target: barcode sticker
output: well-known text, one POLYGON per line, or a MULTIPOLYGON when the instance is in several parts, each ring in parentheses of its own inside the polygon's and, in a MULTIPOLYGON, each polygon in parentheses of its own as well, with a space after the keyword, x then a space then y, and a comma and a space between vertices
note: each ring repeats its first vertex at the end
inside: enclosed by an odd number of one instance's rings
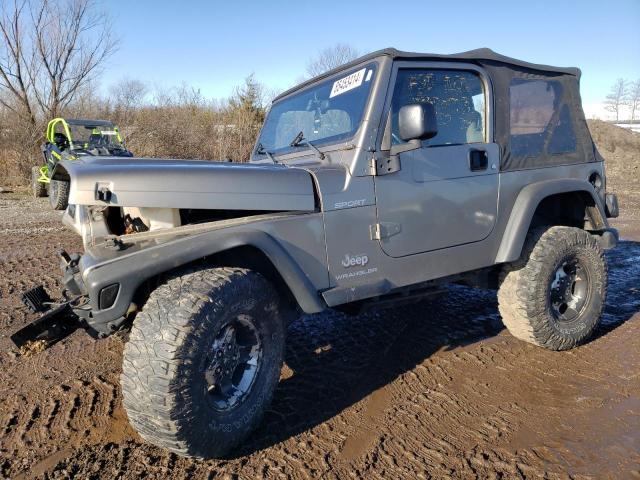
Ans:
POLYGON ((366 68, 362 69, 334 82, 329 98, 332 98, 336 96, 361 86, 363 81, 366 68))

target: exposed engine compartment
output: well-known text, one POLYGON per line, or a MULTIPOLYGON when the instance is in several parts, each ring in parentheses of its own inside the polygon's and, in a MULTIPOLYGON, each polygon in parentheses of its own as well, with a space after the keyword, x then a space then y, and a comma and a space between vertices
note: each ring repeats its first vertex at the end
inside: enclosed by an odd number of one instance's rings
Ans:
POLYGON ((95 245, 107 237, 116 236, 124 236, 146 232, 156 232, 191 225, 195 225, 278 213, 277 211, 249 210, 182 209, 172 208, 139 207, 87 206, 69 205, 63 216, 63 222, 82 236, 85 248, 95 245))

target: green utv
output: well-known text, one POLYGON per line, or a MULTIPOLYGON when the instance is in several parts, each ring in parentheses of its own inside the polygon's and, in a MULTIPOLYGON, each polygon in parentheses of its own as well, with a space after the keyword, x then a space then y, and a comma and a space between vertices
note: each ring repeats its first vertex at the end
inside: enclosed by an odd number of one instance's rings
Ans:
POLYGON ((109 121, 101 120, 55 118, 48 123, 46 134, 46 142, 41 146, 45 165, 32 167, 32 191, 35 198, 49 196, 51 207, 56 210, 63 210, 67 208, 69 193, 69 181, 51 179, 57 164, 64 160, 73 161, 84 156, 133 157, 132 153, 126 149, 118 127, 109 121))
POLYGON ((52 343, 79 326, 99 338, 130 328, 123 354, 122 395, 129 421, 145 440, 184 456, 219 457, 241 444, 258 425, 276 390, 284 358, 287 323, 302 314, 386 306, 446 293, 444 285, 454 283, 496 289, 499 312, 506 327, 516 338, 552 350, 567 350, 588 341, 600 322, 607 294, 607 264, 603 251, 616 246, 618 236, 607 220, 618 215, 617 197, 607 189, 604 161, 592 141, 581 106, 578 69, 532 64, 483 49, 451 55, 420 54, 389 49, 371 53, 283 93, 273 101, 248 164, 168 159, 126 159, 116 162, 93 156, 59 163, 53 179, 70 181, 69 206, 62 219, 83 237, 83 254, 60 253, 65 297, 54 304, 42 286, 25 293, 24 301, 42 317, 11 336, 17 347, 36 340, 52 343))

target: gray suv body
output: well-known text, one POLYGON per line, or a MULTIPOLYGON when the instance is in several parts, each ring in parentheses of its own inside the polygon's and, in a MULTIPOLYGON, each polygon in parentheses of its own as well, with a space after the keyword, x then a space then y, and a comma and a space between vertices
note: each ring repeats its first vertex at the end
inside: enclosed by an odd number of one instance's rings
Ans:
POLYGON ((618 215, 615 195, 606 193, 604 164, 592 141, 580 103, 578 69, 534 65, 481 49, 454 55, 415 54, 389 49, 372 53, 281 94, 273 102, 249 164, 195 161, 136 159, 114 162, 97 158, 59 164, 52 178, 71 181, 71 192, 65 221, 82 234, 86 252, 81 256, 64 256, 63 271, 70 307, 85 328, 101 337, 134 322, 123 365, 124 400, 131 422, 146 439, 184 455, 217 456, 236 446, 255 426, 276 385, 284 339, 283 321, 300 312, 317 313, 330 308, 348 310, 433 294, 441 283, 454 282, 499 289, 500 312, 511 333, 526 341, 559 351, 585 341, 599 322, 606 293, 607 272, 602 250, 616 245, 617 234, 606 218, 618 215), (198 387, 182 398, 175 387, 188 379, 198 387), (221 360, 218 352, 232 352, 221 360))

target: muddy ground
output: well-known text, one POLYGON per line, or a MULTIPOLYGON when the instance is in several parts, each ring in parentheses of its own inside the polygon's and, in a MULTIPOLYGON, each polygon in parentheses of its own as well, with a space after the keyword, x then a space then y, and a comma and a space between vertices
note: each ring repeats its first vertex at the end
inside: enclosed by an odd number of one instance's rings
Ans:
POLYGON ((190 461, 143 443, 127 423, 118 383, 124 337, 116 336, 96 342, 80 331, 43 353, 29 357, 17 356, 7 336, 35 318, 18 303, 19 292, 41 283, 53 291, 59 290, 57 248, 82 249, 78 238, 63 227, 44 199, 36 201, 23 194, 3 193, 0 202, 0 478, 226 478, 318 478, 345 478, 352 476, 399 478, 459 477, 640 478, 640 313, 640 233, 637 222, 620 221, 627 239, 609 255, 610 287, 604 322, 593 341, 570 352, 550 352, 516 340, 505 331, 498 317, 495 292, 453 287, 440 298, 414 305, 353 317, 331 314, 304 317, 290 327, 283 378, 263 424, 246 445, 225 461, 190 461))

